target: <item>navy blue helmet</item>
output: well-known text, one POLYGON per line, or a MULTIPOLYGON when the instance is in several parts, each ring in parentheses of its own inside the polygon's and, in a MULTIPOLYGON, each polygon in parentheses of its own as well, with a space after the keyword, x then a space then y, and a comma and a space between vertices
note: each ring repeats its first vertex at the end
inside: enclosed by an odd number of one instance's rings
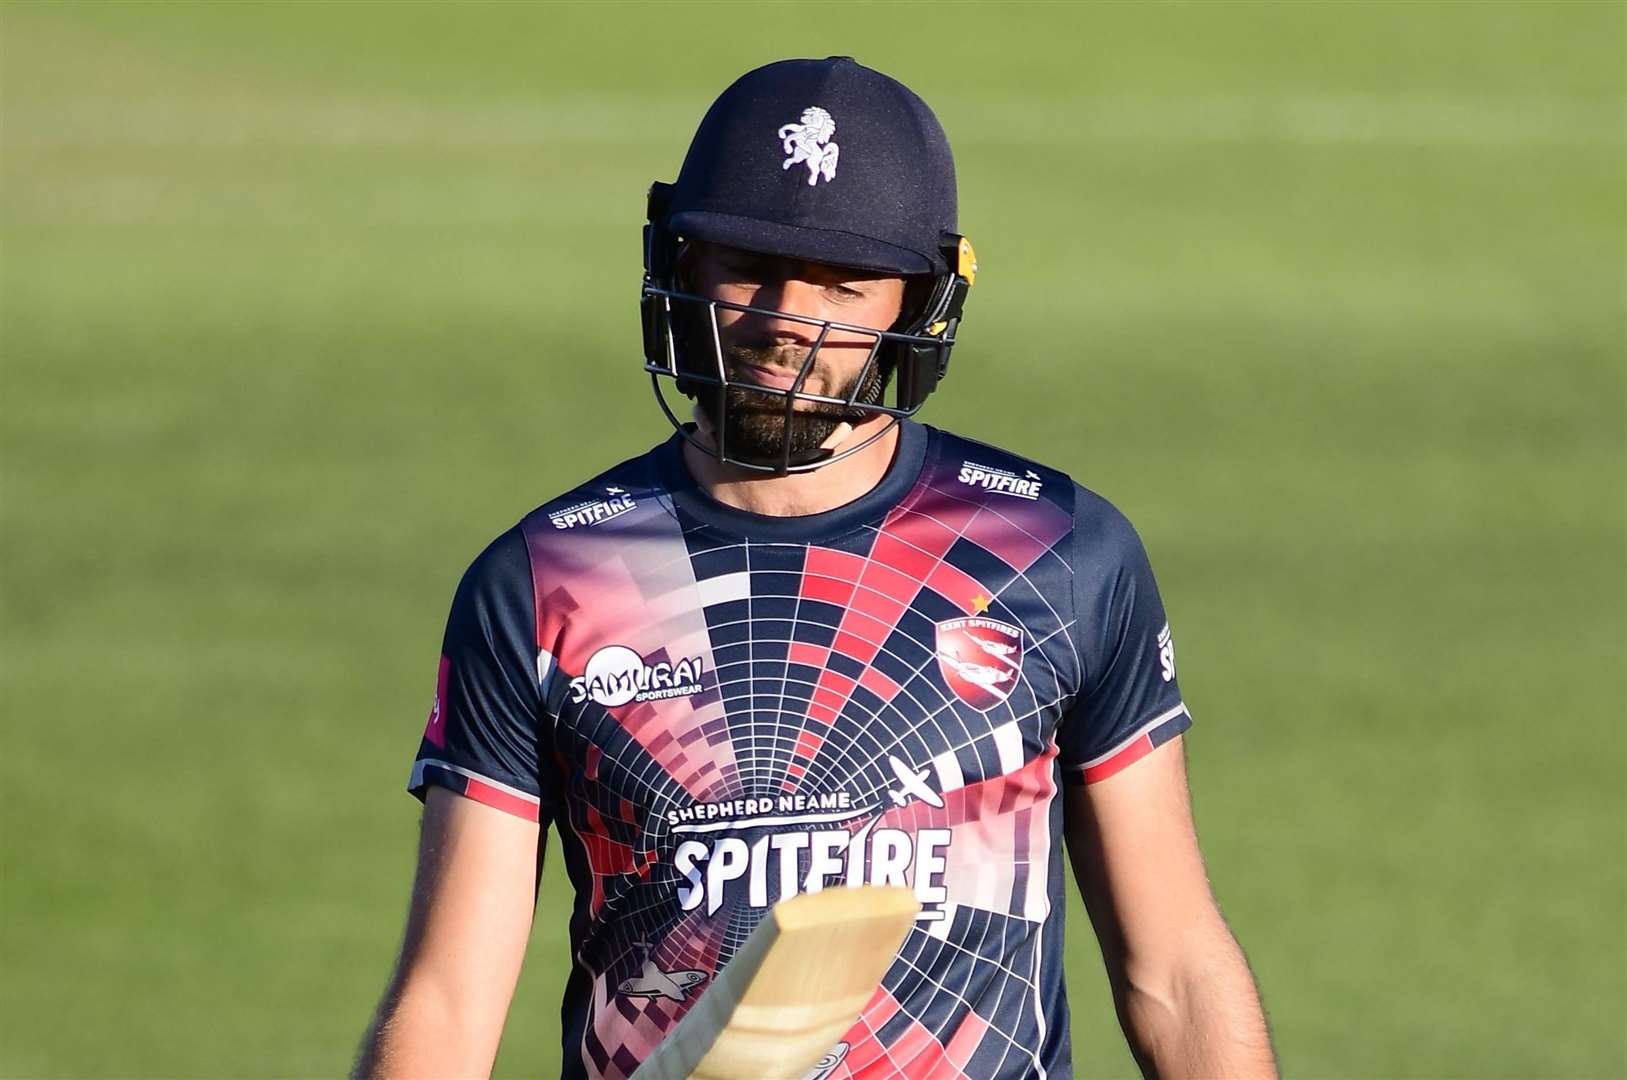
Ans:
POLYGON ((795 404, 802 400, 858 423, 877 415, 912 416, 944 376, 976 264, 970 243, 956 231, 957 200, 954 167, 948 140, 928 105, 901 83, 845 57, 777 62, 747 73, 725 90, 704 115, 675 184, 653 183, 649 194, 641 301, 645 363, 663 412, 686 439, 721 460, 750 470, 781 474, 814 469, 855 452, 887 432, 889 424, 851 448, 793 450, 791 434, 795 404), (862 327, 713 299, 689 291, 683 278, 683 254, 689 241, 708 242, 762 254, 906 278, 905 310, 891 327, 862 327), (812 343, 793 386, 783 390, 729 377, 716 322, 720 308, 808 325, 812 343), (830 331, 859 333, 872 341, 862 374, 843 398, 801 390, 830 331), (729 400, 744 393, 784 402, 784 436, 776 453, 755 454, 727 445, 729 400), (714 430, 708 442, 674 412, 662 388, 665 377, 699 403, 714 430))

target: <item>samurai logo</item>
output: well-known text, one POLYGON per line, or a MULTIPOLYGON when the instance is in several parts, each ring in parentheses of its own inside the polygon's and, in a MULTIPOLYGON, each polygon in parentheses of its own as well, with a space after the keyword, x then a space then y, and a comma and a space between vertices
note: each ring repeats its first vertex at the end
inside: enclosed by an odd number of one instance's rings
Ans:
POLYGON ((936 649, 940 670, 949 688, 964 702, 981 713, 1005 700, 1016 683, 1022 654, 1022 633, 1019 628, 1003 621, 981 617, 962 617, 936 623, 936 649))
POLYGON ((599 648, 588 661, 583 675, 573 678, 569 685, 571 701, 580 703, 590 698, 604 707, 617 707, 633 701, 661 700, 700 693, 703 662, 699 656, 650 664, 633 649, 618 644, 599 648))
POLYGON ((778 136, 788 157, 782 164, 782 171, 798 164, 805 164, 809 171, 808 186, 815 186, 822 175, 827 182, 835 178, 840 146, 830 141, 834 134, 835 124, 830 114, 821 107, 814 106, 803 110, 800 123, 787 124, 778 129, 778 136))

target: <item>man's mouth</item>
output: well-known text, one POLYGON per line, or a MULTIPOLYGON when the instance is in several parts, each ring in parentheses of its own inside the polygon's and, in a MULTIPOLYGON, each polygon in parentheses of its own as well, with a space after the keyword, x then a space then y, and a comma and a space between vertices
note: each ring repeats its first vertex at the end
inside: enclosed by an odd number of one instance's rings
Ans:
POLYGON ((736 364, 736 371, 747 380, 768 388, 787 390, 795 385, 799 372, 781 368, 772 368, 747 362, 736 364))

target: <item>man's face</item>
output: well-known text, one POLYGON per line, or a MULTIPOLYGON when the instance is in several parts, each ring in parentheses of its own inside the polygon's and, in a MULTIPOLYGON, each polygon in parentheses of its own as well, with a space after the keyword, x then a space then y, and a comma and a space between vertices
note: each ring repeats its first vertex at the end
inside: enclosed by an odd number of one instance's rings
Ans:
MULTIPOLYGON (((707 298, 807 317, 885 330, 897 321, 905 295, 904 279, 830 265, 761 255, 719 245, 694 243, 684 253, 683 276, 692 291, 707 298)), ((780 317, 721 309, 716 312, 724 368, 730 382, 755 384, 774 392, 791 389, 818 336, 820 327, 780 317)), ((720 410, 719 394, 705 387, 697 399, 714 428, 719 427, 719 412, 725 411, 723 430, 729 453, 750 460, 774 461, 780 457, 785 439, 785 400, 782 394, 743 389, 728 390, 727 410, 720 410)), ((848 397, 858 383, 876 336, 833 329, 824 337, 801 391, 831 397, 848 397)), ((815 452, 843 420, 855 424, 873 414, 839 405, 795 401, 789 438, 793 462, 815 452)), ((874 368, 856 398, 860 401, 880 401, 882 373, 874 368)), ((707 326, 695 346, 708 363, 712 355, 707 326)))

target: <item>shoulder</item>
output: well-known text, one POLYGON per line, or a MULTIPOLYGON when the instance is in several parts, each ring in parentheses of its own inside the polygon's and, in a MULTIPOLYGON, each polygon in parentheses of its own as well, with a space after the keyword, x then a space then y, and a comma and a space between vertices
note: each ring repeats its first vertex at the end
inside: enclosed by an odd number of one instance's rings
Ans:
POLYGON ((666 445, 663 444, 605 470, 565 491, 535 508, 522 519, 518 527, 529 536, 567 533, 602 526, 666 496, 666 488, 658 457, 666 445))
POLYGON ((610 532, 624 518, 642 510, 659 509, 668 502, 668 490, 658 458, 664 448, 663 444, 604 470, 545 501, 523 516, 513 529, 534 549, 551 541, 568 543, 571 539, 610 532))
POLYGON ((933 433, 937 442, 937 457, 950 482, 962 489, 961 494, 999 496, 1049 502, 1071 512, 1072 506, 1071 479, 1066 473, 1001 447, 934 428, 933 433))
POLYGON ((1144 546, 1137 530, 1125 514, 1105 497, 1073 481, 1074 495, 1074 548, 1077 573, 1084 577, 1116 573, 1126 566, 1138 567, 1146 561, 1144 546))
POLYGON ((589 535, 605 536, 622 520, 642 509, 660 508, 665 502, 666 491, 656 457, 658 447, 617 464, 539 504, 491 542, 470 564, 460 589, 510 587, 522 582, 530 589, 536 553, 589 535))
POLYGON ((474 559, 465 571, 459 586, 459 592, 486 592, 511 586, 522 580, 528 581, 530 572, 526 543, 520 525, 516 524, 507 529, 488 544, 474 559))
POLYGON ((939 443, 939 459, 954 483, 970 491, 1049 501, 1070 515, 1075 546, 1094 560, 1140 548, 1138 534, 1126 516, 1108 499, 1082 484, 1067 472, 992 444, 933 428, 939 443))
POLYGON ((1025 531, 1050 542, 1071 573, 1075 595, 1083 605, 1091 596, 1115 592, 1130 582, 1151 575, 1143 542, 1127 516, 1109 499, 1087 487, 1066 472, 1017 453, 980 441, 934 428, 938 444, 937 457, 940 489, 951 490, 956 497, 999 510, 1001 517, 1025 531))

